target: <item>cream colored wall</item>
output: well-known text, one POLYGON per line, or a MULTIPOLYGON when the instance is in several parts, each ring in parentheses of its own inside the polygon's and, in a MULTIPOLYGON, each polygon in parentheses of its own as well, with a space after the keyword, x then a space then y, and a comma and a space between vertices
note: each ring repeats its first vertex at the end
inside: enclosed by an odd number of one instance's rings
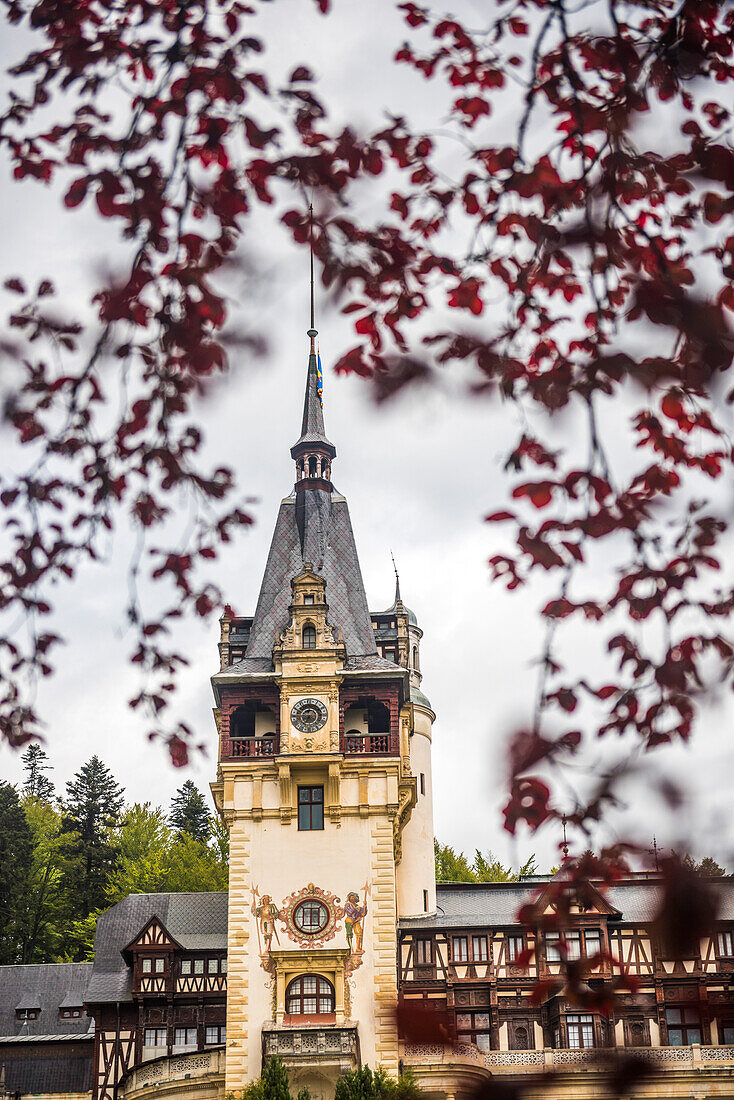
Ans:
POLYGON ((427 913, 436 913, 436 899, 431 752, 433 713, 426 708, 414 704, 414 732, 410 742, 410 765, 417 784, 417 802, 403 831, 402 848, 402 859, 397 869, 398 909, 400 917, 419 916, 425 913, 423 891, 427 891, 428 899, 427 913), (425 775, 425 795, 420 792, 420 773, 425 775))
MULTIPOLYGON (((358 1024, 362 1061, 372 1066, 383 1064, 392 1074, 397 1074, 396 989, 396 893, 392 820, 398 799, 397 764, 363 762, 342 776, 339 822, 333 822, 326 804, 323 830, 299 832, 295 802, 298 783, 323 783, 327 789, 328 764, 308 761, 307 769, 294 761, 292 778, 293 812, 289 822, 281 820, 279 783, 275 771, 263 762, 262 771, 242 770, 237 779, 223 787, 231 793, 231 850, 226 1089, 239 1089, 260 1073, 263 1028, 272 1022, 275 978, 262 968, 257 924, 252 912, 252 888, 269 895, 280 909, 288 896, 312 883, 343 901, 351 890, 364 897, 364 885, 368 887, 362 962, 349 979, 352 1021, 358 1024), (261 809, 255 817, 252 812, 254 791, 261 809)), ((272 949, 299 950, 299 945, 288 936, 283 922, 278 922, 272 949)), ((324 943, 323 951, 347 947, 344 918, 338 920, 336 936, 324 943)), ((319 947, 306 949, 311 957, 318 957, 319 947)))

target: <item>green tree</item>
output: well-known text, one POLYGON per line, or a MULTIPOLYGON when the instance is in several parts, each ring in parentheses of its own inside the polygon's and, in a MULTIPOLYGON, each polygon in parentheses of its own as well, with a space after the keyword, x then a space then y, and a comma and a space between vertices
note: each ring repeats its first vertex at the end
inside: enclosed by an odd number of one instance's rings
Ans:
POLYGON ((118 855, 112 831, 118 825, 123 806, 123 790, 100 759, 95 754, 67 784, 63 808, 65 829, 77 835, 76 847, 81 861, 66 885, 71 895, 76 901, 76 918, 82 919, 105 905, 108 881, 117 861, 118 855))
POLYGON ((226 860, 222 859, 219 850, 202 843, 185 833, 181 833, 172 845, 168 854, 168 868, 165 881, 165 889, 171 892, 226 891, 228 882, 228 868, 226 860))
POLYGON ((434 847, 436 878, 438 882, 515 882, 524 876, 538 874, 535 857, 531 855, 517 871, 503 865, 496 859, 491 851, 484 854, 477 848, 471 864, 463 852, 458 853, 451 847, 434 840, 434 847))
POLYGON ((33 850, 32 834, 16 790, 13 786, 5 782, 0 782, 0 964, 15 964, 22 960, 22 932, 27 916, 27 870, 31 861, 33 850))
POLYGON ((414 1076, 410 1071, 403 1072, 397 1080, 391 1078, 382 1067, 373 1072, 367 1065, 341 1076, 337 1082, 334 1100, 418 1100, 421 1093, 414 1076))
POLYGON ((288 1073, 284 1064, 279 1057, 269 1057, 263 1066, 262 1081, 263 1090, 262 1094, 263 1100, 291 1100, 288 1073))
POLYGON ((178 791, 172 801, 169 822, 180 834, 186 834, 203 843, 208 840, 211 830, 211 817, 203 796, 192 780, 187 780, 178 791))
POLYGON ((32 834, 33 848, 27 879, 28 902, 23 930, 23 963, 57 961, 65 956, 67 948, 66 934, 76 910, 64 886, 71 878, 78 878, 80 859, 76 834, 63 828, 62 814, 49 803, 31 796, 24 799, 23 805, 26 818, 32 834))
POLYGON ((54 795, 55 790, 53 782, 43 773, 51 771, 51 767, 48 761, 48 756, 44 749, 37 743, 31 743, 21 757, 25 775, 22 791, 24 797, 32 797, 44 802, 50 802, 54 795))
POLYGON ((133 893, 155 893, 166 889, 170 868, 170 852, 174 839, 163 812, 159 807, 151 808, 150 803, 140 804, 136 803, 126 809, 120 825, 115 834, 117 861, 110 874, 106 889, 107 903, 111 904, 133 893))

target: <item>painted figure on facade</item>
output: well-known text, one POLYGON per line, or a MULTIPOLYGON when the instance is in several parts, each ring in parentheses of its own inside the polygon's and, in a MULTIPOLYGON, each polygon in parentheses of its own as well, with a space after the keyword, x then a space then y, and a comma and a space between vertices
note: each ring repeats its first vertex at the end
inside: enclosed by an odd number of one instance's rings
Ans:
POLYGON ((364 932, 363 923, 367 910, 366 898, 367 886, 364 886, 364 902, 360 904, 359 894, 353 891, 348 893, 344 907, 345 925, 348 946, 351 951, 361 954, 363 953, 363 938, 364 932))
POLYGON ((253 898, 251 910, 257 921, 259 949, 260 953, 270 954, 273 935, 276 937, 276 941, 280 944, 276 922, 281 916, 280 911, 269 894, 259 895, 256 887, 252 888, 253 898))

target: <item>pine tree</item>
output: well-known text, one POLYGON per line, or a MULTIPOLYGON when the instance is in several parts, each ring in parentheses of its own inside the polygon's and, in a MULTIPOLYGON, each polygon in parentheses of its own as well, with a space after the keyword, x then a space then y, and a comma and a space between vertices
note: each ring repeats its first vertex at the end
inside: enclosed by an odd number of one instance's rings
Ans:
POLYGON ((265 1063, 262 1074, 263 1100, 291 1100, 288 1075, 285 1065, 279 1057, 269 1057, 265 1063))
POLYGON ((27 895, 27 870, 31 862, 33 851, 32 834, 15 788, 6 782, 0 782, 0 964, 14 964, 22 960, 22 930, 25 923, 28 902, 27 895))
POLYGON ((211 829, 211 816, 207 808, 202 794, 191 780, 187 780, 179 790, 172 801, 169 822, 180 834, 185 834, 202 843, 206 843, 210 835, 211 829))
POLYGON ((54 795, 55 788, 53 782, 43 773, 51 770, 46 752, 38 743, 31 743, 22 755, 21 759, 25 774, 25 779, 22 790, 24 797, 32 797, 44 802, 50 802, 54 795))
POLYGON ((78 853, 82 857, 76 873, 68 884, 71 897, 75 899, 77 920, 85 918, 94 910, 102 908, 106 903, 106 888, 111 873, 117 861, 117 851, 111 831, 119 822, 123 806, 124 791, 107 768, 95 754, 67 784, 64 805, 64 829, 76 833, 78 853))

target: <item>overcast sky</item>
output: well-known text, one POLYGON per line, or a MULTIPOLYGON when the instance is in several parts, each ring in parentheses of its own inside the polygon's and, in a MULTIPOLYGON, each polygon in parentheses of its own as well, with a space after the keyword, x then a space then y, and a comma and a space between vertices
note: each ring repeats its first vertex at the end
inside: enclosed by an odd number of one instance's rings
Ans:
MULTIPOLYGON (((489 581, 486 559, 497 550, 498 532, 482 522, 482 516, 503 506, 507 483, 501 468, 518 430, 513 407, 460 396, 460 385, 449 377, 376 408, 363 382, 334 376, 328 368, 350 344, 350 324, 321 299, 317 324, 325 370, 326 430, 338 449, 332 479, 348 499, 370 608, 381 611, 393 601, 392 550, 399 566, 403 599, 413 608, 424 631, 422 650, 423 687, 436 710, 434 774, 436 832, 440 839, 468 851, 480 847, 516 864, 536 850, 544 867, 555 861, 557 834, 512 841, 501 829, 505 736, 531 718, 535 688, 534 662, 543 638, 536 610, 545 603, 543 585, 509 595, 489 581)), ((125 628, 126 576, 130 547, 123 536, 111 547, 104 563, 83 569, 71 590, 56 593, 57 623, 68 643, 56 655, 57 675, 40 689, 39 708, 48 723, 48 748, 58 789, 96 751, 126 788, 128 800, 167 805, 176 788, 189 776, 204 788, 215 776, 216 748, 209 676, 217 670, 218 623, 188 623, 186 643, 191 665, 182 678, 175 709, 208 745, 208 754, 186 771, 173 771, 162 748, 146 743, 141 721, 126 705, 138 684, 127 660, 133 640, 125 628)), ((292 490, 293 472, 289 449, 299 433, 307 357, 308 293, 306 257, 266 218, 246 246, 256 274, 232 276, 229 305, 232 324, 250 322, 254 311, 269 340, 268 354, 258 361, 234 354, 231 374, 202 405, 209 459, 235 467, 243 490, 254 498, 255 527, 238 535, 214 573, 237 613, 253 613, 279 501, 292 490)), ((305 0, 277 0, 268 13, 278 64, 307 60, 320 76, 324 91, 357 126, 376 117, 379 106, 411 114, 431 114, 430 90, 407 71, 391 68, 389 59, 405 33, 386 0, 379 19, 358 0, 336 0, 334 15, 321 20, 305 0)), ((12 182, 5 166, 0 177, 4 274, 54 277, 75 309, 87 303, 95 275, 115 252, 114 234, 84 210, 62 213, 56 191, 12 182)), ((645 781, 630 790, 632 816, 642 842, 674 843, 687 831, 698 837, 700 850, 729 859, 731 786, 734 775, 730 703, 723 701, 710 707, 704 731, 695 745, 670 754, 672 773, 685 773, 699 797, 673 820, 658 806, 645 781)), ((565 656, 592 674, 594 641, 587 630, 568 633, 565 656)), ((21 775, 18 755, 1 748, 0 774, 14 781, 21 775)), ((3 467, 17 468, 21 458, 2 435, 3 467)), ((486 9, 479 3, 463 5, 478 13, 486 9)))

